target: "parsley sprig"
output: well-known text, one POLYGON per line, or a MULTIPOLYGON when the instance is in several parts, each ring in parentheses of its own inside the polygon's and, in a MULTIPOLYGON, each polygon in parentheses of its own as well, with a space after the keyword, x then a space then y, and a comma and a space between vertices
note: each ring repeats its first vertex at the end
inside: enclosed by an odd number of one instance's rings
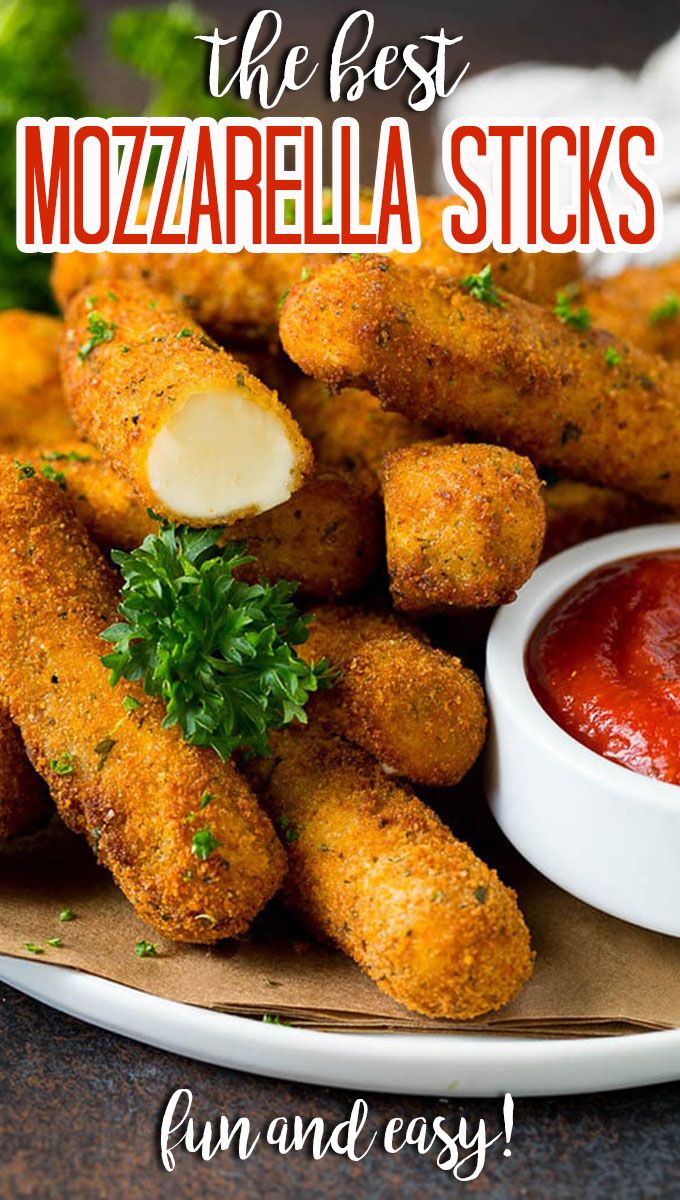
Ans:
POLYGON ((491 265, 487 263, 480 272, 471 274, 461 280, 460 287, 474 299, 492 306, 504 307, 505 305, 493 281, 491 265))
POLYGON ((218 544, 223 531, 217 528, 195 530, 167 523, 132 552, 114 551, 112 556, 125 578, 119 611, 123 619, 101 634, 115 648, 102 658, 113 686, 122 678, 141 681, 147 694, 161 696, 166 708, 165 726, 178 725, 185 739, 194 745, 211 747, 224 759, 238 748, 264 755, 269 753, 267 733, 295 721, 306 722, 305 706, 312 692, 331 685, 335 677, 325 661, 307 664, 295 652, 294 646, 307 640, 309 617, 300 615, 292 600, 297 584, 290 582, 247 584, 234 576, 238 568, 252 561, 240 543, 218 544))
POLYGON ((591 316, 586 306, 574 307, 575 295, 573 289, 567 288, 556 293, 555 302, 553 313, 563 324, 576 329, 585 330, 591 326, 591 316))
POLYGON ((82 364, 94 349, 103 344, 113 340, 114 333, 117 327, 115 323, 107 321, 99 312, 93 310, 89 312, 87 323, 87 331, 90 336, 78 349, 77 356, 82 364))

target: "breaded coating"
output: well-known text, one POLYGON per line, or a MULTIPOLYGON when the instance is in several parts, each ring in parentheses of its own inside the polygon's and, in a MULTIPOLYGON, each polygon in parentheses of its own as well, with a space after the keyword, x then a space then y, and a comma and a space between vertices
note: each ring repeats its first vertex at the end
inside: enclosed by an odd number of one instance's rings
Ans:
MULTIPOLYGON (((279 301, 300 278, 303 269, 320 256, 301 253, 240 252, 220 254, 203 251, 192 253, 71 253, 54 255, 51 285, 58 303, 64 311, 76 292, 99 281, 141 281, 172 296, 175 302, 189 308, 199 324, 220 339, 277 341, 279 301)), ((412 254, 394 254, 395 260, 402 259, 415 264, 445 270, 448 274, 461 278, 490 262, 502 286, 536 302, 549 301, 557 288, 578 277, 578 255, 520 252, 499 254, 491 248, 475 255, 452 251, 442 239, 441 224, 443 211, 452 197, 418 197, 421 248, 412 254)), ((364 190, 359 201, 359 218, 364 222, 371 220, 372 194, 364 190)), ((139 213, 145 211, 151 193, 146 192, 139 213)))
POLYGON ((451 204, 453 197, 421 197, 417 198, 421 240, 420 249, 411 254, 396 252, 389 256, 397 262, 438 270, 453 278, 462 279, 483 269, 487 264, 491 266, 494 278, 499 286, 516 295, 540 304, 552 301, 556 290, 576 280, 580 274, 579 257, 576 252, 561 254, 545 252, 499 252, 492 247, 476 252, 457 252, 446 245, 442 235, 442 219, 445 208, 451 204))
POLYGON ((43 781, 35 771, 28 760, 19 732, 7 713, 0 708, 0 843, 9 838, 32 832, 47 819, 50 811, 49 793, 43 781))
POLYGON ((569 293, 575 306, 586 306, 592 323, 652 354, 658 354, 669 360, 680 359, 680 260, 676 259, 666 264, 648 267, 633 266, 615 276, 599 280, 583 281, 569 293))
POLYGON ((315 609, 309 640, 298 648, 300 656, 311 662, 325 658, 342 672, 336 686, 313 697, 307 710, 314 719, 372 753, 386 768, 413 782, 429 786, 455 786, 479 757, 486 735, 486 711, 483 690, 475 674, 463 666, 460 660, 430 646, 420 631, 413 632, 408 623, 390 614, 381 615, 350 606, 327 606, 315 609))
POLYGON ((540 556, 546 525, 542 486, 530 461, 502 447, 477 444, 451 445, 423 444, 390 453, 383 464, 383 495, 385 506, 387 556, 391 592, 396 607, 408 612, 429 612, 493 606, 509 602, 536 567, 540 556))
POLYGON ((62 322, 54 317, 16 309, 0 311, 0 448, 8 450, 18 445, 35 444, 74 436, 73 425, 65 404, 59 378, 59 345, 63 330, 62 322))
POLYGON ((379 395, 385 407, 442 427, 468 426, 487 440, 500 442, 565 475, 605 484, 659 504, 680 508, 680 369, 600 332, 568 328, 552 313, 505 293, 500 305, 482 302, 436 272, 396 265, 385 258, 367 256, 339 261, 293 289, 282 310, 280 330, 284 348, 303 370, 335 386, 366 387, 379 395))
POLYGON ((106 281, 114 287, 140 280, 142 284, 167 293, 176 304, 187 308, 199 324, 218 339, 275 342, 277 337, 277 305, 282 296, 300 277, 307 255, 300 253, 253 253, 246 251, 222 254, 200 251, 195 253, 91 253, 78 252, 54 255, 52 277, 52 285, 58 304, 65 311, 73 296, 83 289, 106 281))
POLYGON ((58 484, 67 494, 78 516, 92 539, 102 548, 131 549, 139 545, 148 534, 158 530, 158 523, 151 518, 129 483, 114 471, 96 448, 88 443, 74 439, 67 441, 35 447, 17 447, 15 451, 16 462, 32 466, 35 471, 58 484))
POLYGON ((243 931, 280 884, 284 868, 284 854, 270 824, 234 767, 210 751, 183 742, 177 728, 163 729, 164 705, 133 682, 110 688, 108 672, 99 659, 106 647, 99 634, 116 618, 117 592, 114 575, 89 539, 61 488, 37 475, 26 479, 9 458, 0 458, 0 693, 21 733, 32 763, 47 782, 63 821, 86 838, 141 917, 170 940, 207 943, 243 931), (191 850, 195 833, 202 832, 203 854, 191 850))
POLYGON ((142 503, 169 518, 197 525, 215 524, 264 511, 286 501, 299 486, 311 463, 311 449, 291 416, 274 393, 202 332, 199 326, 167 296, 139 284, 116 284, 117 291, 80 292, 69 305, 62 351, 62 373, 67 403, 83 438, 97 445, 117 472, 133 486, 142 503))
POLYGON ((667 511, 644 503, 636 498, 614 490, 571 480, 558 480, 548 484, 543 492, 547 523, 542 558, 546 559, 563 550, 595 537, 636 526, 667 519, 667 511))
POLYGON ((382 508, 376 495, 369 492, 339 472, 319 471, 286 503, 258 516, 240 521, 229 527, 225 535, 227 539, 246 542, 248 552, 255 557, 256 562, 241 569, 241 576, 253 581, 263 577, 272 583, 280 578, 299 582, 299 596, 310 599, 335 599, 360 591, 377 570, 383 549, 382 508))
POLYGON ((392 450, 435 437, 437 432, 424 422, 409 420, 398 413, 383 410, 379 400, 369 392, 351 388, 332 394, 322 382, 302 376, 285 394, 285 398, 304 435, 311 441, 317 463, 323 466, 345 470, 370 490, 378 490, 380 469, 385 454, 392 450))
POLYGON ((262 801, 287 842, 289 869, 284 888, 284 899, 318 937, 331 939, 369 975, 382 990, 407 1007, 427 1015, 458 1020, 470 1019, 508 1004, 532 973, 533 962, 529 934, 512 891, 405 786, 389 780, 371 756, 337 738, 315 731, 290 729, 272 738, 273 760, 262 760, 258 767, 262 801))

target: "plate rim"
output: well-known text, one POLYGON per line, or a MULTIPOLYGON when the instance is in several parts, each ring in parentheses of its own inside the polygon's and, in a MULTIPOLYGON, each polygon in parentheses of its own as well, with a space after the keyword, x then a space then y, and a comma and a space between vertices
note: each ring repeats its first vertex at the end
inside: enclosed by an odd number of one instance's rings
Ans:
POLYGON ((163 1050, 208 1063, 276 1079, 352 1090, 450 1098, 457 1097, 540 1096, 584 1093, 649 1085, 680 1080, 680 1029, 615 1036, 559 1039, 454 1032, 433 1034, 328 1032, 268 1024, 249 1018, 165 999, 75 968, 4 956, 0 956, 0 980, 41 1002, 95 1026, 163 1050))

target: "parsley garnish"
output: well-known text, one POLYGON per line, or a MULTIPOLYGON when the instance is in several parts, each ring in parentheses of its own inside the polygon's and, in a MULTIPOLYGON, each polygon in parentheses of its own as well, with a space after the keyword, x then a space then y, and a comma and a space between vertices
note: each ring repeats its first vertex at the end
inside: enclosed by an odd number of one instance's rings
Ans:
POLYGON ((63 948, 63 943, 60 937, 56 937, 47 939, 46 944, 52 947, 59 948, 63 948))
POLYGON ((123 700, 123 707, 127 713, 135 711, 141 707, 141 703, 134 697, 126 695, 123 700))
POLYGON ((199 805, 199 811, 204 810, 211 802, 214 798, 213 794, 207 791, 205 791, 202 795, 199 805))
POLYGON ((94 349, 102 344, 113 340, 114 332, 117 327, 113 322, 109 322, 98 312, 93 310, 88 314, 87 330, 91 337, 79 347, 77 354, 78 358, 82 363, 94 349))
POLYGON ((102 771, 105 765, 109 755, 116 744, 116 740, 108 734, 95 745, 94 750, 99 757, 97 768, 98 771, 102 771))
POLYGON ((14 465, 17 470, 18 475, 20 479, 25 479, 32 478, 35 474, 35 468, 31 465, 26 463, 22 464, 15 460, 14 461, 14 465))
POLYGON ((41 474, 44 478, 57 484, 62 490, 66 490, 67 484, 66 477, 63 472, 55 470, 53 466, 49 463, 45 463, 40 467, 41 474))
POLYGON ((40 946, 33 943, 28 942, 24 944, 26 950, 30 952, 35 955, 40 955, 44 953, 44 948, 40 946))
POLYGON ((69 751, 63 751, 55 758, 50 760, 50 767, 53 772, 60 776, 69 776, 73 774, 75 770, 75 766, 73 756, 69 751))
POLYGON ((573 306, 573 294, 566 290, 557 292, 553 314, 564 324, 574 328, 584 330, 589 328, 591 323, 590 315, 585 305, 575 310, 573 306))
POLYGON ((134 552, 113 551, 112 557, 125 578, 119 611, 123 620, 107 629, 101 636, 115 648, 101 659, 111 672, 110 682, 113 687, 121 678, 141 681, 147 694, 160 696, 166 705, 165 727, 178 724, 185 740, 195 745, 212 747, 224 759, 238 748, 268 755, 268 730, 280 728, 295 720, 306 722, 305 707, 311 693, 334 682, 334 675, 325 662, 307 664, 296 654, 294 646, 307 640, 309 617, 300 616, 292 600, 297 585, 290 582, 248 584, 234 577, 235 569, 251 561, 240 544, 217 545, 223 531, 215 528, 195 530, 167 523, 158 534, 150 534, 134 552))
POLYGON ((193 331, 187 328, 183 328, 175 335, 176 339, 191 338, 193 337, 193 331))
POLYGON ((61 910, 58 918, 60 922, 69 922, 75 919, 75 914, 70 907, 66 907, 61 910))
POLYGON ((680 314, 680 300, 676 294, 672 292, 668 292, 661 303, 654 308, 650 313, 649 320, 650 325, 673 320, 680 314))
POLYGON ((491 264, 487 264, 479 273, 471 274, 462 280, 460 285, 472 298, 489 305, 503 307, 504 303, 493 282, 491 264))
POLYGON ((91 456, 73 450, 66 452, 53 451, 47 452, 41 452, 40 457, 45 462, 68 461, 68 462, 87 463, 91 462, 91 456))
POLYGON ((139 958, 154 957, 158 957, 158 948, 157 944, 148 942, 142 939, 135 944, 135 953, 139 958))
POLYGON ((621 354, 612 346, 605 347, 604 356, 605 365, 614 367, 620 364, 622 360, 621 354))
POLYGON ((277 1025, 287 1025, 290 1023, 283 1019, 280 1015, 265 1013, 262 1017, 262 1023, 277 1025))
POLYGON ((279 827, 282 835, 286 843, 291 844, 295 842, 299 839, 299 832, 295 825, 287 816, 283 815, 279 821, 279 827))
POLYGON ((196 831, 193 836, 191 846, 191 853, 198 857, 200 861, 205 862, 215 850, 219 847, 220 843, 214 836, 208 826, 196 831))

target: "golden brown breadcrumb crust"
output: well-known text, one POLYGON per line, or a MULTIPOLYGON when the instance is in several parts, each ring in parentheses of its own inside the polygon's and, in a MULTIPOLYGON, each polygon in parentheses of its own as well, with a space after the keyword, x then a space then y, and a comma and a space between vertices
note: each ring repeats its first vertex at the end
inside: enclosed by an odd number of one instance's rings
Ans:
POLYGON ((20 734, 7 713, 0 708, 0 842, 12 837, 32 832, 47 819, 51 808, 47 787, 28 761, 20 734))
POLYGON ((542 547, 546 520, 541 485, 531 461, 501 447, 479 444, 449 445, 427 444, 394 451, 383 464, 383 495, 385 504, 387 556, 392 596, 397 608, 414 613, 494 606, 509 602, 536 567, 542 547))
POLYGON ((63 323, 55 317, 11 308, 0 313, 0 448, 8 450, 20 445, 41 443, 74 436, 73 424, 66 407, 59 378, 59 345, 63 331, 63 323))
POLYGON ((573 305, 586 307, 592 323, 652 354, 658 354, 670 360, 680 359, 680 260, 676 259, 668 263, 649 267, 634 266, 615 276, 600 280, 583 281, 570 291, 573 305))
POLYGON ((655 507, 616 490, 571 480, 560 480, 548 484, 543 493, 546 512, 546 534, 541 558, 546 559, 563 550, 595 537, 640 525, 668 519, 668 510, 655 507))
POLYGON ((31 761, 49 785, 61 816, 72 829, 84 835, 142 918, 171 940, 208 943, 243 930, 281 883, 285 858, 271 825, 230 763, 222 763, 212 751, 194 748, 183 741, 177 729, 162 729, 163 703, 147 696, 139 684, 124 682, 112 689, 99 656, 107 650, 99 635, 116 617, 116 587, 113 574, 86 534, 60 487, 37 476, 26 479, 4 455, 0 460, 0 692, 22 734, 31 761), (206 825, 219 845, 204 862, 192 852, 193 834, 206 825), (128 694, 140 705, 129 713, 122 704, 128 694), (199 804, 207 792, 213 799, 199 813, 199 804))
POLYGON ((295 287, 282 308, 280 329, 284 348, 303 370, 335 386, 365 387, 377 393, 386 407, 442 427, 468 426, 487 439, 500 442, 565 475, 584 478, 636 494, 654 503, 680 508, 680 369, 601 332, 568 328, 548 311, 504 293, 502 307, 481 302, 436 272, 396 265, 385 258, 367 256, 356 261, 347 257, 295 287), (621 357, 617 365, 610 365, 605 353, 609 347, 621 357))
POLYGON ((299 596, 310 599, 332 599, 350 595, 362 589, 376 571, 383 549, 382 510, 378 498, 339 472, 320 471, 309 479, 289 501, 273 509, 229 526, 225 535, 227 539, 244 540, 256 562, 242 569, 243 577, 253 581, 262 576, 272 582, 278 579, 290 579, 299 582, 299 596))
POLYGON ((465 1020, 501 1007, 513 998, 532 973, 533 962, 529 934, 512 891, 405 786, 390 781, 370 756, 337 738, 317 732, 290 729, 273 737, 273 758, 251 768, 265 806, 287 842, 289 870, 283 892, 287 902, 317 936, 331 939, 360 965, 379 987, 405 1006, 427 1015, 465 1020))
MULTIPOLYGON (((114 468, 131 484, 143 504, 174 520, 184 516, 169 509, 152 489, 148 475, 148 451, 158 431, 191 394, 243 391, 249 402, 277 416, 295 456, 290 488, 294 492, 312 465, 311 449, 287 409, 249 370, 210 339, 182 308, 165 295, 140 283, 119 282, 115 292, 105 288, 93 294, 90 289, 77 294, 68 307, 61 356, 62 379, 69 410, 83 437, 98 446, 114 468), (78 352, 93 336, 88 325, 93 312, 104 322, 109 336, 83 357, 78 352)), ((203 524, 220 524, 223 518, 219 516, 203 524)), ((250 515, 247 509, 232 516, 250 515)))
POLYGON ((297 649, 308 662, 325 658, 342 671, 336 686, 313 697, 308 710, 316 721, 363 747, 399 776, 427 786, 452 786, 459 782, 476 761, 484 743, 486 731, 486 709, 482 687, 474 672, 464 667, 460 660, 428 645, 421 632, 412 632, 408 623, 389 614, 372 614, 361 608, 331 605, 315 609, 309 640, 297 649))

